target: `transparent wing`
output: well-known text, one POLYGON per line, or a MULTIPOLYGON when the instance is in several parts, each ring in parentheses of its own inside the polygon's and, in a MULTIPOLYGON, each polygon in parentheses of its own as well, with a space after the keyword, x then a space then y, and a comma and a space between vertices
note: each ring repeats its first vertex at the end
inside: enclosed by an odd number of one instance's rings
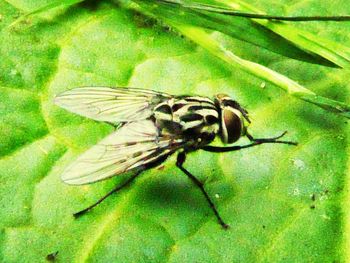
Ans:
POLYGON ((158 131, 153 122, 148 120, 138 121, 140 122, 127 123, 118 130, 114 132, 84 153, 63 172, 62 176, 62 180, 69 184, 86 184, 105 179, 112 176, 117 175, 155 161, 174 152, 183 145, 183 141, 180 139, 158 137, 158 131))
POLYGON ((98 121, 117 122, 123 122, 143 120, 151 116, 153 112, 152 109, 159 103, 172 97, 170 95, 147 90, 128 88, 93 87, 82 87, 66 91, 56 96, 55 103, 59 106, 69 111, 98 121))

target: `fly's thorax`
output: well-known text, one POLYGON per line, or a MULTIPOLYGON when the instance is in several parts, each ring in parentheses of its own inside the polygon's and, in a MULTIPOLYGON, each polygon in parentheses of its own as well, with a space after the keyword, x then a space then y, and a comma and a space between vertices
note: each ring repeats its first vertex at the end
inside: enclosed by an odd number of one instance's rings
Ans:
POLYGON ((217 134, 219 127, 219 114, 213 101, 203 97, 195 97, 185 96, 183 97, 173 98, 162 103, 156 106, 154 110, 154 115, 157 126, 160 128, 162 134, 172 134, 179 135, 191 138, 200 138, 202 134, 217 134))
POLYGON ((215 98, 216 105, 219 109, 220 117, 220 129, 219 134, 222 141, 226 144, 234 143, 236 141, 242 136, 245 135, 247 126, 250 121, 249 120, 247 111, 239 105, 239 103, 230 98, 228 95, 222 94, 218 94, 215 98))

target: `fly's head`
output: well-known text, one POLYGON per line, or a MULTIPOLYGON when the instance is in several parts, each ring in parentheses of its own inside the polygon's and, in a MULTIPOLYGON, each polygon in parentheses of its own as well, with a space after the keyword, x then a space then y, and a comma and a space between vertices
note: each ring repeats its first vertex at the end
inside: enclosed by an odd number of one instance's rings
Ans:
POLYGON ((219 109, 220 115, 220 130, 219 134, 221 139, 223 143, 228 144, 232 143, 238 140, 242 136, 246 134, 247 127, 250 122, 248 115, 248 113, 245 109, 241 107, 239 103, 231 98, 225 94, 217 94, 215 97, 215 103, 219 109))

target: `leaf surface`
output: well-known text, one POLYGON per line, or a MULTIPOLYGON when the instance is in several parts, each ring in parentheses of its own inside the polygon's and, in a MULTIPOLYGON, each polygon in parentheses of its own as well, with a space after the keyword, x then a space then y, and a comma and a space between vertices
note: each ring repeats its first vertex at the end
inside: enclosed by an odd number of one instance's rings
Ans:
MULTIPOLYGON (((149 18, 106 1, 94 6, 86 4, 59 10, 17 25, 13 28, 7 28, 19 15, 28 1, 0 1, 1 28, 0 59, 0 157, 0 262, 45 262, 46 255, 57 252, 58 262, 331 262, 344 262, 349 260, 349 155, 348 146, 349 126, 346 119, 289 96, 277 88, 223 62, 205 50, 149 18), (74 115, 54 105, 52 100, 56 94, 73 87, 89 85, 140 87, 175 94, 197 94, 212 97, 218 93, 227 93, 247 108, 253 120, 249 130, 255 137, 270 137, 288 130, 287 138, 300 143, 295 147, 284 145, 266 145, 231 153, 217 154, 200 151, 189 153, 185 166, 200 179, 223 217, 231 227, 228 231, 222 230, 200 192, 175 166, 175 156, 170 157, 163 166, 146 171, 129 187, 109 198, 89 213, 76 220, 72 214, 90 205, 115 186, 126 180, 128 175, 119 176, 99 183, 76 187, 65 185, 60 179, 60 175, 66 166, 82 152, 113 131, 113 127, 74 115)), ((245 54, 286 75, 290 76, 320 95, 349 103, 348 70, 323 67, 289 59, 266 51, 225 39, 240 54, 245 54)), ((310 29, 344 45, 349 45, 347 25, 318 23, 310 25, 310 29)), ((316 1, 295 1, 284 8, 292 10, 303 7, 321 10, 316 1)), ((335 13, 342 3, 334 6, 335 13)), ((238 144, 248 143, 244 138, 238 144)))

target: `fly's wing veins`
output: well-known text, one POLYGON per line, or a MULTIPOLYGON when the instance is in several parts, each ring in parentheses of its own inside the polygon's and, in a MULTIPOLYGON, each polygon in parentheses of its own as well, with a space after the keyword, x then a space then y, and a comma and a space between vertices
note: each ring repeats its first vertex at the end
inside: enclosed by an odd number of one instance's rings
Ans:
POLYGON ((63 92, 55 97, 55 104, 69 111, 94 120, 114 123, 119 122, 127 122, 144 120, 150 117, 153 113, 153 108, 160 103, 169 99, 173 96, 164 93, 154 92, 156 91, 128 88, 95 87, 81 87, 63 92))
POLYGON ((105 179, 154 162, 173 153, 184 146, 185 142, 180 138, 160 137, 158 130, 153 121, 147 120, 142 121, 127 123, 81 155, 69 166, 65 169, 62 175, 62 180, 67 183, 77 185, 91 183, 105 179))

